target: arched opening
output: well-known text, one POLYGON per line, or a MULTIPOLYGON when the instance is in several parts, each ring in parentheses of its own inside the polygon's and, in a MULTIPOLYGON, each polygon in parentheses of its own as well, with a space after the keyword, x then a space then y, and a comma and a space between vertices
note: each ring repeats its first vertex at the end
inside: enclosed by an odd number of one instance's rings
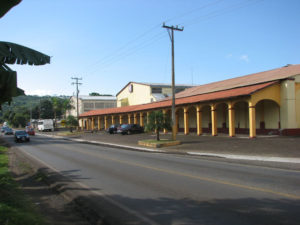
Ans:
POLYGON ((105 122, 104 117, 105 116, 101 116, 100 119, 100 130, 103 130, 104 128, 104 120, 105 122))
POLYGON ((177 120, 178 124, 177 122, 177 128, 178 132, 184 132, 184 109, 182 108, 178 108, 176 111, 176 115, 178 122, 177 120))
POLYGON ((262 100, 257 103, 255 107, 256 111, 255 115, 256 119, 256 130, 257 134, 279 134, 280 124, 280 108, 278 104, 275 101, 271 100, 262 100))
POLYGON ((123 118, 123 122, 121 123, 125 124, 128 124, 128 115, 125 115, 125 114, 121 117, 123 118))
POLYGON ((137 121, 133 122, 140 125, 140 113, 136 113, 135 116, 135 120, 137 121))
POLYGON ((112 124, 112 116, 110 115, 108 116, 107 117, 107 128, 111 126, 112 124))
POLYGON ((229 121, 228 112, 228 105, 225 103, 221 103, 216 106, 217 119, 217 125, 218 133, 229 133, 228 124, 229 124, 228 119, 229 121))
POLYGON ((237 134, 249 134, 249 107, 247 102, 246 101, 242 101, 234 104, 235 118, 235 130, 237 134))
POLYGON ((189 132, 191 132, 196 133, 197 131, 197 111, 195 107, 193 106, 192 106, 188 109, 189 125, 189 132))
POLYGON ((211 126, 212 128, 211 119, 211 109, 210 105, 206 105, 201 108, 202 114, 202 129, 203 133, 211 133, 211 126))
POLYGON ((114 115, 114 123, 116 124, 120 124, 120 117, 118 115, 114 115))

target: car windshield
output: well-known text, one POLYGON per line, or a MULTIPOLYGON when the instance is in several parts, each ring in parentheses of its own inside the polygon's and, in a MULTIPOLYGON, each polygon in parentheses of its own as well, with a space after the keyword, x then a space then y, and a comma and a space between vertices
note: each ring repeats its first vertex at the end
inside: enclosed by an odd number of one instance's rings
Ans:
POLYGON ((27 134, 26 131, 16 131, 15 134, 18 135, 26 135, 27 134))
POLYGON ((130 126, 128 124, 124 124, 120 126, 122 127, 120 128, 126 128, 130 126))

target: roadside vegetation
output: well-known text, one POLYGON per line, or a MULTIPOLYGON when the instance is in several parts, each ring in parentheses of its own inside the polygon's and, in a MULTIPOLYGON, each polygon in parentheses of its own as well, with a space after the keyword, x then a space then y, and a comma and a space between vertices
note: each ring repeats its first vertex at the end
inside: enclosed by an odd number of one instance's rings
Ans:
POLYGON ((145 131, 150 132, 152 132, 151 131, 156 133, 156 141, 160 141, 160 135, 159 137, 160 131, 163 131, 163 129, 171 130, 171 121, 169 116, 165 114, 164 115, 162 111, 154 111, 150 113, 148 122, 145 127, 145 131))
POLYGON ((30 119, 37 119, 41 118, 46 119, 55 119, 60 118, 64 115, 66 111, 72 108, 70 100, 68 96, 53 97, 49 96, 42 96, 44 97, 37 96, 33 96, 27 95, 29 96, 22 96, 14 97, 13 100, 10 104, 6 103, 2 105, 2 109, 0 113, 0 123, 3 123, 4 121, 8 122, 10 126, 17 127, 22 126, 20 127, 25 127, 27 123, 30 119))
POLYGON ((25 196, 20 188, 9 172, 8 167, 8 161, 7 148, 0 145, 0 224, 7 225, 42 225, 46 224, 44 220, 40 214, 39 214, 34 206, 26 196, 25 196))

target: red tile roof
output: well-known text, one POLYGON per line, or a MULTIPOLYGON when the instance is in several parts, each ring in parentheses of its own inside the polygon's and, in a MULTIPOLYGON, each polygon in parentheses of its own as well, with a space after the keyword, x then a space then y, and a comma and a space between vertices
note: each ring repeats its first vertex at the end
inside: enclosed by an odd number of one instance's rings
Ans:
POLYGON ((185 97, 208 93, 235 88, 240 87, 252 85, 262 83, 278 80, 285 79, 300 74, 300 64, 295 65, 289 65, 279 68, 267 71, 252 74, 235 78, 230 79, 198 86, 187 89, 177 94, 176 93, 176 98, 180 98, 185 97))
MULTIPOLYGON (((224 90, 211 93, 207 93, 191 96, 179 98, 176 99, 175 102, 176 105, 181 105, 193 103, 197 103, 214 100, 226 99, 241 96, 247 96, 266 87, 270 86, 278 82, 274 81, 265 83, 242 87, 232 89, 228 90, 224 90)), ((94 110, 81 114, 80 117, 84 117, 102 115, 118 114, 136 112, 148 110, 159 109, 170 107, 172 103, 171 100, 165 100, 163 101, 155 102, 147 104, 129 106, 113 108, 94 110)))

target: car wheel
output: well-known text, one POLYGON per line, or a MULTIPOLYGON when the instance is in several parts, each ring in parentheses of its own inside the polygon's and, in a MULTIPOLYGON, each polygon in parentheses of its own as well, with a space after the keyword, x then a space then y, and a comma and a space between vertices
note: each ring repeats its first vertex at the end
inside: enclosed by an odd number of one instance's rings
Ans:
POLYGON ((132 133, 129 129, 127 132, 128 136, 129 135, 132 133))

